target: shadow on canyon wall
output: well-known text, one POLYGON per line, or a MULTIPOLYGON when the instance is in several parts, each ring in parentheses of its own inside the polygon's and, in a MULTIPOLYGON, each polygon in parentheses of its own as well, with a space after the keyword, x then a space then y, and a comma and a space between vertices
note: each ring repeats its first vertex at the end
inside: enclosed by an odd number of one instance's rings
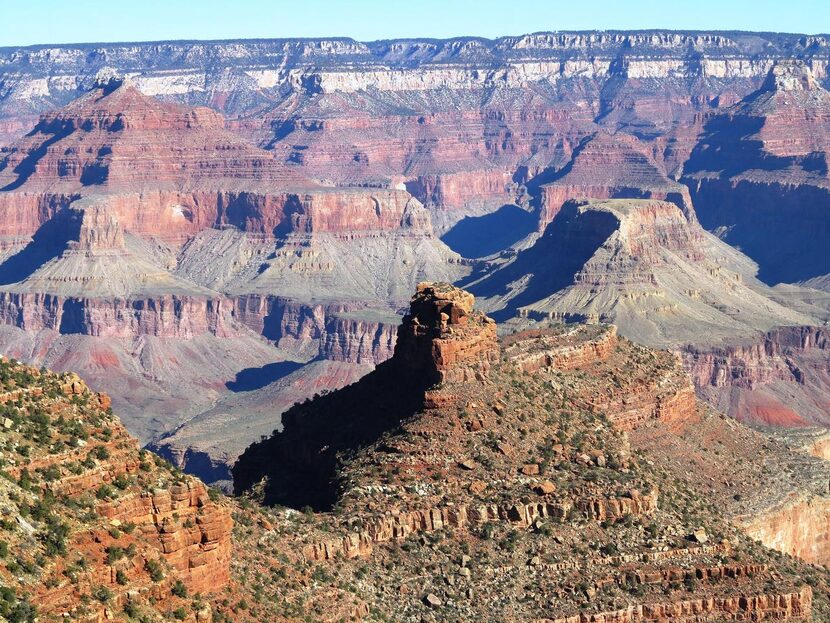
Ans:
POLYGON ((532 213, 512 204, 508 204, 489 214, 476 217, 465 217, 442 236, 441 240, 453 250, 467 258, 476 258, 488 256, 508 248, 520 241, 536 229, 537 217, 532 213))
POLYGON ((237 373, 234 380, 226 382, 226 386, 230 391, 238 393, 251 391, 260 389, 288 375, 302 367, 304 364, 293 361, 283 361, 270 363, 260 367, 250 368, 243 369, 237 373))

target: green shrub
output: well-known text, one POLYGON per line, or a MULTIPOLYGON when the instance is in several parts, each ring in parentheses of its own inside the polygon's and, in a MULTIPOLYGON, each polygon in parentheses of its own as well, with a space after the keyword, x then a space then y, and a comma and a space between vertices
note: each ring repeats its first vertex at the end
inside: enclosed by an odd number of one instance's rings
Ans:
POLYGON ((113 595, 111 590, 104 586, 100 586, 93 589, 92 594, 94 598, 102 603, 106 603, 111 599, 113 595))
POLYGON ((145 564, 145 568, 149 574, 151 579, 155 582, 159 582, 164 578, 164 574, 161 566, 159 562, 155 560, 147 560, 145 564))
POLYGON ((187 588, 185 584, 180 580, 176 580, 176 581, 171 590, 171 593, 175 596, 183 598, 187 597, 187 588))

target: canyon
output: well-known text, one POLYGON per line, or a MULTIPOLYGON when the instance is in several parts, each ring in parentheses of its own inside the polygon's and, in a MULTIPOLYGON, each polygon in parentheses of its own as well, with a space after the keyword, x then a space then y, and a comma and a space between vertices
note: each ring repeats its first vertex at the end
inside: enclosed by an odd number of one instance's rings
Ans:
POLYGON ((94 387, 110 393, 129 430, 150 448, 191 472, 229 488, 231 465, 248 444, 282 426, 279 415, 297 401, 355 382, 394 353, 398 324, 415 284, 424 279, 456 283, 472 291, 503 333, 579 321, 615 323, 621 336, 679 354, 700 398, 742 422, 765 427, 824 427, 830 419, 829 365, 823 334, 830 312, 824 240, 830 39, 820 36, 733 32, 542 32, 492 40, 477 38, 364 42, 342 39, 53 45, 0 49, 0 350, 37 366, 76 371, 94 387))
POLYGON ((392 356, 352 385, 293 405, 283 416, 284 428, 248 446, 232 469, 236 497, 227 497, 138 445, 113 412, 110 396, 91 391, 77 375, 33 368, 5 358, 0 361, 0 575, 0 615, 23 621, 75 620, 89 622, 174 619, 193 623, 373 620, 384 616, 403 621, 483 620, 700 622, 766 619, 797 622, 822 621, 830 614, 830 543, 824 534, 830 510, 830 465, 821 456, 824 437, 778 440, 712 410, 695 396, 692 382, 675 353, 647 348, 620 336, 613 325, 597 323, 531 329, 499 339, 496 323, 475 307, 475 296, 448 283, 419 283, 401 324, 392 356))
MULTIPOLYGON (((472 295, 446 284, 421 283, 401 324, 395 354, 356 384, 292 407, 283 417, 284 429, 246 449, 233 469, 235 492, 277 508, 306 506, 316 520, 302 522, 303 539, 296 539, 297 522, 278 529, 274 541, 326 570, 333 582, 352 579, 368 612, 393 612, 398 620, 437 620, 458 615, 464 620, 616 621, 783 620, 823 620, 822 592, 788 586, 781 553, 764 560, 764 545, 824 565, 830 558, 826 534, 830 468, 824 460, 793 449, 714 411, 698 400, 677 356, 638 345, 619 336, 612 325, 595 324, 524 331, 499 340, 493 321, 474 309, 472 295), (770 571, 774 577, 763 590, 756 582, 770 571), (710 447, 716 438, 724 452, 710 447)), ((274 594, 290 602, 290 591, 274 587, 274 594)))

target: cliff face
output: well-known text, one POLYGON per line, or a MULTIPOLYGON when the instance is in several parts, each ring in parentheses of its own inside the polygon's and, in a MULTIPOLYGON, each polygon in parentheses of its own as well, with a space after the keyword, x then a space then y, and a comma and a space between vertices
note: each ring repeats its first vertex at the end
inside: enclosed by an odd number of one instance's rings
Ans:
POLYGON ((827 498, 793 500, 758 516, 744 519, 744 530, 750 537, 760 541, 769 547, 792 555, 814 564, 827 566, 830 561, 830 534, 827 529, 830 524, 830 502, 827 498))
POLYGON ((701 395, 713 405, 742 421, 764 425, 787 426, 828 425, 824 393, 828 385, 827 351, 830 347, 827 329, 814 327, 784 327, 769 332, 761 338, 748 344, 710 350, 688 347, 682 353, 684 363, 701 395))
POLYGON ((29 331, 51 330, 66 334, 79 334, 109 338, 130 338, 147 335, 158 337, 187 338, 207 334, 229 337, 235 333, 225 325, 231 323, 229 303, 218 299, 170 295, 158 295, 151 298, 126 300, 86 299, 38 293, 4 292, 0 296, 0 319, 3 323, 29 331))
MULTIPOLYGON (((338 386, 393 354, 395 320, 418 282, 429 279, 469 285, 494 317, 522 326, 565 319, 615 322, 623 334, 653 346, 710 350, 754 342, 775 326, 817 326, 826 318, 825 304, 788 303, 757 281, 752 261, 704 232, 697 220, 759 261, 762 280, 815 278, 812 285, 823 288, 826 173, 828 42, 825 37, 740 33, 606 32, 546 33, 498 39, 415 40, 362 43, 344 39, 42 47, 0 50, 0 132, 13 133, 0 155, 0 346, 36 362, 74 363, 87 378, 104 381, 135 432, 152 437, 202 437, 168 428, 171 422, 216 420, 204 405, 236 405, 241 393, 275 390, 293 364, 306 365, 309 391, 338 386), (186 387, 174 390, 166 374, 183 361, 212 361, 211 374, 185 369, 186 387), (438 238, 462 248, 483 247, 476 262, 464 260, 438 238), (102 375, 100 361, 120 360, 115 382, 102 375), (68 336, 95 338, 73 355, 68 336), (205 399, 191 411, 180 398, 192 392, 205 399), (316 376, 311 361, 338 363, 316 376), (166 407, 148 411, 159 395, 166 407), (787 248, 787 257, 765 256, 787 248)), ((739 417, 794 423, 822 400, 782 368, 763 387, 727 398, 707 397, 739 417), (775 401, 791 392, 787 407, 775 401)), ((210 465, 228 460, 211 442, 210 465)), ((273 395, 245 408, 260 414, 273 395)), ((175 447, 170 457, 206 450, 175 447)), ((304 399, 280 385, 280 396, 304 399)))
POLYGON ((830 273, 830 266, 815 236, 828 227, 820 206, 827 204, 830 187, 827 172, 827 155, 830 142, 830 94, 821 85, 807 63, 783 62, 774 67, 760 88, 707 123, 700 141, 684 170, 684 180, 689 185, 701 221, 706 228, 722 230, 725 241, 739 247, 759 263, 761 278, 768 283, 803 281, 830 273))
MULTIPOLYGON (((655 156, 671 173, 681 169, 707 116, 757 89, 778 60, 805 60, 820 81, 827 77, 828 43, 824 37, 738 33, 620 32, 616 33, 544 33, 491 40, 466 38, 441 41, 410 40, 363 43, 346 39, 114 45, 96 46, 58 46, 4 50, 0 55, 8 86, 0 103, 0 114, 11 134, 36 112, 63 105, 88 89, 98 79, 115 74, 129 76, 137 89, 167 101, 208 106, 235 117, 230 126, 269 147, 278 160, 315 177, 342 183, 403 184, 438 215, 442 230, 466 215, 490 211, 523 195, 517 185, 541 173, 562 168, 581 141, 602 127, 648 138, 655 156)), ((182 121, 217 125, 208 110, 201 110, 182 121)), ((97 120, 110 128, 116 117, 104 113, 97 120)))
POLYGON ((423 376, 430 383, 471 380, 477 375, 486 374, 487 363, 498 359, 499 351, 496 341, 495 322, 473 309, 474 297, 470 294, 447 285, 437 285, 425 283, 419 285, 410 305, 410 313, 405 317, 399 330, 395 353, 397 363, 416 375, 423 376))
POLYGON ((186 606, 185 621, 210 621, 211 608, 203 603, 193 609, 184 598, 189 593, 210 594, 229 584, 232 522, 228 505, 214 500, 200 481, 176 473, 139 447, 111 412, 107 395, 92 393, 77 376, 42 372, 5 360, 0 363, 4 386, 0 398, 4 415, 3 431, 5 480, 0 492, 4 506, 3 540, 14 554, 0 568, 4 584, 36 606, 41 621, 67 615, 87 622, 110 620, 113 609, 154 612, 186 606))
POLYGON ((541 232, 552 221, 568 200, 583 199, 642 198, 673 202, 680 208, 686 218, 693 222, 696 218, 686 186, 668 178, 662 167, 655 161, 645 145, 632 136, 624 134, 610 135, 603 131, 584 141, 575 149, 571 160, 553 180, 542 185, 540 190, 541 212, 539 225, 541 232))
POLYGON ((753 279, 749 260, 705 232, 696 222, 689 220, 673 202, 636 199, 568 201, 534 245, 498 263, 470 286, 472 291, 486 299, 485 306, 501 319, 512 318, 513 325, 562 320, 584 320, 616 323, 622 335, 651 346, 676 348, 687 343, 701 345, 733 342, 740 336, 756 340, 759 331, 783 324, 809 324, 813 317, 795 311, 776 301, 773 292, 753 279))
MULTIPOLYGON (((708 434, 709 415, 697 406, 691 384, 675 355, 643 348, 618 337, 613 327, 590 325, 524 332, 499 342, 489 320, 473 310, 473 296, 446 284, 420 284, 400 328, 395 355, 357 383, 290 409, 283 418, 284 429, 248 448, 233 469, 235 490, 271 504, 310 507, 298 532, 273 537, 272 544, 328 573, 332 587, 359 569, 360 584, 348 599, 334 592, 316 616, 328 621, 348 608, 353 612, 393 612, 400 621, 416 621, 432 615, 487 620, 489 611, 501 620, 576 621, 691 621, 757 618, 804 621, 825 608, 823 598, 806 586, 788 583, 782 565, 730 523, 738 513, 735 500, 716 507, 703 502, 704 484, 661 466, 687 460, 679 445, 689 442, 699 454, 705 447, 682 432, 687 428, 708 434), (415 568, 436 570, 412 579, 415 568), (629 439, 635 439, 641 454, 633 452, 629 439), (584 548, 586 533, 594 546, 584 548)), ((750 471, 791 456, 775 449, 729 456, 750 471)), ((283 584, 272 589, 275 598, 294 602, 293 589, 283 584)), ((729 441, 762 437, 730 420, 739 430, 729 441)), ((270 515, 278 525, 287 525, 278 513, 270 515)), ((739 482, 759 486, 757 477, 739 482)))

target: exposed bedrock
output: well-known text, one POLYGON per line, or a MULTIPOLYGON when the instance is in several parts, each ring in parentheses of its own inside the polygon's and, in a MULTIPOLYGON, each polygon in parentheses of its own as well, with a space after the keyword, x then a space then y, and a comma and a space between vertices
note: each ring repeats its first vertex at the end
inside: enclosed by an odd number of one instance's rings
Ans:
POLYGON ((233 297, 233 311, 235 319, 250 329, 283 347, 290 348, 307 348, 310 343, 319 343, 318 351, 320 358, 357 363, 373 362, 378 363, 389 358, 394 350, 398 319, 390 312, 381 312, 361 303, 306 303, 271 295, 250 294, 233 297))
POLYGON ((776 507, 764 511, 754 516, 738 518, 744 530, 750 537, 760 541, 767 547, 792 555, 814 564, 830 566, 830 497, 820 497, 816 496, 802 499, 789 500, 776 507))
POLYGON ((545 182, 543 173, 539 179, 543 182, 538 189, 540 209, 539 232, 543 231, 554 218, 568 200, 603 199, 621 198, 662 200, 674 203, 691 222, 695 220, 694 211, 688 189, 681 184, 668 178, 662 166, 655 161, 646 144, 629 135, 600 132, 583 141, 574 151, 571 161, 557 173, 552 174, 553 180, 545 182))
POLYGON ((188 338, 204 334, 228 337, 239 331, 233 328, 230 302, 219 299, 173 295, 160 295, 152 298, 136 299, 88 299, 40 293, 0 292, 0 322, 32 332, 48 329, 64 334, 80 334, 105 338, 132 338, 144 335, 159 337, 188 338))
POLYGON ((802 281, 830 273, 830 259, 825 249, 830 226, 826 208, 830 205, 830 181, 828 177, 828 154, 830 150, 830 93, 821 86, 809 64, 783 59, 772 67, 761 88, 707 121, 699 142, 685 166, 683 180, 689 187, 702 224, 759 262, 759 278, 770 284, 802 281))
POLYGON ((343 303, 310 304, 268 296, 246 295, 231 299, 168 295, 142 299, 88 299, 40 293, 0 292, 0 323, 33 332, 51 330, 63 334, 79 334, 103 338, 133 338, 145 336, 187 339, 206 334, 227 338, 237 336, 249 329, 282 346, 304 349, 312 348, 321 358, 358 363, 372 362, 377 363, 390 357, 393 352, 398 319, 390 311, 384 315, 364 305, 343 303))
MULTIPOLYGON (((8 467, 12 483, 27 469, 55 472, 55 478, 32 486, 37 499, 89 500, 90 512, 82 518, 60 509, 71 522, 61 522, 67 542, 66 550, 42 567, 40 581, 25 584, 36 602, 41 620, 55 620, 72 616, 77 620, 94 623, 111 619, 111 607, 122 607, 129 601, 170 604, 178 592, 173 587, 179 581, 192 593, 210 593, 230 583, 233 523, 229 506, 212 497, 203 483, 191 477, 174 476, 144 453, 111 410, 109 396, 93 392, 74 374, 59 375, 30 368, 24 371, 36 380, 31 386, 1 393, 0 401, 25 400, 29 409, 40 409, 60 422, 70 418, 77 434, 83 434, 84 444, 41 444, 32 452, 25 467, 12 461, 8 467), (82 594, 101 586, 108 588, 108 604, 83 604, 82 594), (146 582, 145 565, 160 565, 164 571, 152 584, 146 582), (70 558, 82 555, 86 564, 72 572, 70 558), (74 589, 67 589, 66 577, 72 573, 74 589)), ((210 609, 200 608, 202 615, 189 617, 187 621, 210 621, 210 609)), ((37 547, 34 542, 14 544, 17 551, 37 547)), ((7 484, 3 491, 4 498, 12 495, 7 484)), ((4 578, 4 587, 9 585, 10 578, 4 578)))
POLYGON ((778 328, 767 333, 758 340, 721 348, 689 347, 682 348, 682 358, 701 396, 718 408, 743 421, 760 425, 789 426, 830 425, 830 404, 826 398, 830 389, 830 366, 827 361, 830 350, 830 332, 826 327, 793 326, 778 328))
MULTIPOLYGON (((406 227, 416 234, 432 234, 429 215, 410 194, 403 190, 319 189, 303 193, 291 192, 264 193, 253 191, 175 191, 155 190, 136 192, 126 190, 103 194, 98 198, 121 224, 123 228, 137 235, 158 237, 173 242, 183 240, 211 227, 234 227, 242 231, 274 237, 290 233, 342 233, 390 231, 406 227)), ((60 212, 78 199, 81 194, 12 192, 0 194, 0 235, 13 241, 26 241, 60 212)))

